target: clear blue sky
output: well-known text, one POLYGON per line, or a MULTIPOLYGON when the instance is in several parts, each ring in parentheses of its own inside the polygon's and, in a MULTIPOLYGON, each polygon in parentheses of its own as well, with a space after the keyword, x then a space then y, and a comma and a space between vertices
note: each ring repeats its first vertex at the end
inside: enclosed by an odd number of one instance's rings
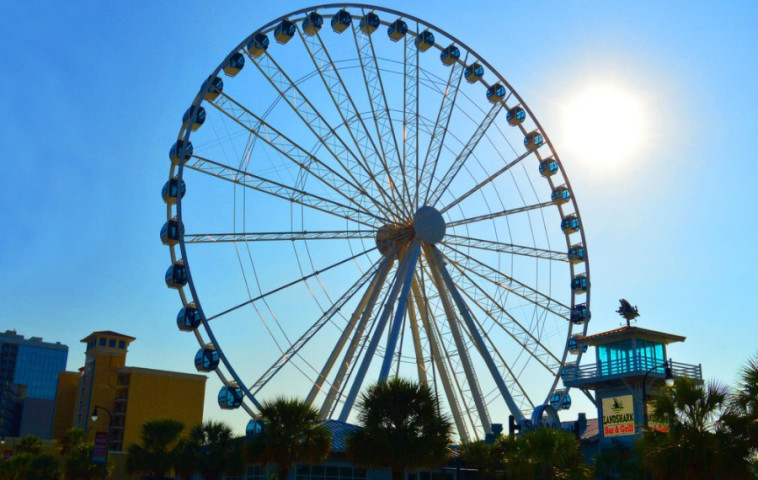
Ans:
MULTIPOLYGON (((592 265, 592 333, 617 327, 621 320, 614 312, 622 296, 641 308, 640 326, 685 335, 688 341, 669 349, 675 361, 702 363, 704 376, 734 383, 737 368, 758 351, 755 306, 758 295, 756 240, 758 236, 754 140, 758 137, 758 60, 756 56, 758 7, 754 2, 502 2, 475 0, 464 2, 387 2, 382 5, 411 13, 459 37, 496 67, 529 103, 562 157, 582 213, 592 265), (638 156, 613 166, 560 153, 567 138, 565 107, 572 94, 599 80, 637 93, 648 121, 648 146, 638 156)), ((0 238, 0 328, 68 344, 70 371, 82 366, 84 346, 78 342, 93 330, 113 330, 137 337, 128 356, 131 365, 192 372, 196 340, 177 331, 174 320, 180 300, 162 281, 170 257, 157 236, 166 214, 159 191, 168 174, 167 152, 177 133, 180 117, 204 79, 236 43, 269 20, 309 4, 302 2, 48 2, 6 4, 0 22, 3 101, 0 110, 0 204, 3 232, 0 238)), ((214 406, 219 380, 209 377, 206 417, 238 421, 222 414, 214 406)))

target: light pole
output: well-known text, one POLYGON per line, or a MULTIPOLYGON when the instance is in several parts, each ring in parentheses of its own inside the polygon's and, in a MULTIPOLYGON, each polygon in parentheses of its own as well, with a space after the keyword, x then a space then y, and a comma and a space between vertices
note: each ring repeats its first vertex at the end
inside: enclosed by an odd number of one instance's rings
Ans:
POLYGON ((107 469, 108 455, 110 447, 110 440, 112 418, 112 414, 109 409, 101 406, 95 405, 91 417, 92 421, 96 422, 98 418, 98 409, 102 409, 107 413, 109 418, 106 439, 106 445, 104 462, 103 469, 103 480, 106 480, 107 476, 107 469))
POLYGON ((665 378, 664 380, 667 387, 672 387, 674 384, 674 379, 671 364, 671 359, 661 364, 656 365, 646 371, 643 377, 642 388, 642 401, 644 425, 644 429, 647 430, 648 425, 647 398, 647 386, 646 381, 649 374, 654 370, 663 367, 665 368, 665 378))

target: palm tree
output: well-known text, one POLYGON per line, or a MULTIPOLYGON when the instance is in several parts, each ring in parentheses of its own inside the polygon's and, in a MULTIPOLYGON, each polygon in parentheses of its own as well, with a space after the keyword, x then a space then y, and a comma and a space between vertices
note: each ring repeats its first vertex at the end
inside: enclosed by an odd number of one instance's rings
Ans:
POLYGON ((290 470, 300 461, 313 464, 320 463, 327 459, 331 450, 331 435, 329 430, 321 424, 316 410, 302 400, 279 397, 273 401, 264 403, 260 410, 260 418, 264 426, 263 431, 249 440, 246 450, 248 460, 252 463, 273 464, 279 471, 281 480, 287 480, 290 470))
POLYGON ((43 446, 43 443, 41 439, 34 435, 26 435, 20 440, 16 446, 16 452, 23 453, 28 453, 33 456, 36 456, 40 454, 43 446))
POLYGON ((545 427, 541 427, 523 433, 518 437, 511 436, 504 438, 500 445, 504 458, 504 467, 509 479, 520 480, 525 480, 537 478, 546 480, 557 479, 592 479, 592 472, 590 467, 584 464, 579 442, 574 434, 558 429, 545 427))
POLYGON ((452 423, 440 414, 437 399, 427 386, 398 378, 393 379, 373 385, 362 395, 359 405, 359 422, 362 428, 351 433, 347 438, 347 455, 350 460, 359 465, 375 468, 380 467, 390 467, 393 480, 401 480, 406 469, 412 469, 425 467, 432 468, 445 464, 449 458, 452 432, 452 423))
MULTIPOLYGON (((193 427, 189 435, 189 439, 183 443, 184 450, 179 456, 185 460, 192 456, 192 467, 207 480, 216 480, 227 474, 240 474, 244 468, 244 462, 240 443, 234 439, 231 428, 224 423, 210 421, 193 427)), ((189 468, 181 473, 184 476, 189 468)), ((181 465, 178 469, 182 470, 181 465)))
POLYGON ((156 479, 161 479, 171 469, 174 464, 181 432, 185 429, 182 423, 173 419, 158 419, 143 423, 141 431, 141 445, 133 444, 128 447, 128 453, 126 463, 128 473, 145 473, 150 474, 156 479))
POLYGON ((499 452, 494 443, 481 440, 464 444, 459 447, 459 452, 460 458, 464 465, 477 470, 476 480, 481 480, 494 477, 497 471, 502 468, 502 464, 499 452))
POLYGON ((693 480, 719 478, 742 479, 751 478, 747 458, 747 449, 729 429, 727 420, 729 395, 727 389, 718 382, 710 382, 706 385, 687 378, 680 378, 673 388, 661 392, 652 400, 656 415, 669 418, 669 433, 647 432, 638 445, 638 451, 644 466, 654 477, 675 480, 693 480))
POLYGON ((58 442, 61 455, 66 455, 76 446, 86 443, 87 440, 85 431, 82 429, 74 427, 67 430, 58 442))

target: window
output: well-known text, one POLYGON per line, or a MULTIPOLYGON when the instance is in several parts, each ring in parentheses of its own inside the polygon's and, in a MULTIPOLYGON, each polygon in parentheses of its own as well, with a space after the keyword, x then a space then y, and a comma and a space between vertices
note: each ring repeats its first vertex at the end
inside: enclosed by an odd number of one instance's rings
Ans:
POLYGON ((118 342, 118 348, 121 349, 125 349, 125 341, 122 340, 118 342))
POLYGON ((106 339, 104 338, 99 338, 99 345, 101 346, 105 346, 106 344, 106 339))
POLYGON ((115 347, 116 345, 116 340, 114 339, 109 339, 109 347, 115 347))

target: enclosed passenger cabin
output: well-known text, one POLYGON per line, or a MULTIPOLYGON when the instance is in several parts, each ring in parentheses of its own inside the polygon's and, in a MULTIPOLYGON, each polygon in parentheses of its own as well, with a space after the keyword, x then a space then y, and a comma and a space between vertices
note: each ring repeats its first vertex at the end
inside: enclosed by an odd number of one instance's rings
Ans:
MULTIPOLYGON (((588 289, 588 280, 585 274, 579 274, 574 277, 571 282, 571 289, 573 293, 586 293, 588 289)), ((573 320, 573 314, 572 312, 572 322, 573 320)), ((579 306, 577 304, 577 309, 579 306)), ((586 304, 585 309, 586 311, 586 304)))
POLYGON ((319 32, 323 25, 323 16, 315 12, 311 12, 306 15, 301 25, 303 32, 308 35, 311 36, 315 35, 319 32))
POLYGON ((452 65, 458 61, 460 57, 460 52, 459 48, 452 44, 441 51, 440 58, 443 64, 447 66, 452 65))
POLYGON ((284 19, 275 28, 274 32, 274 36, 277 42, 281 44, 286 44, 293 37, 296 32, 296 28, 293 22, 286 19, 284 19))
POLYGON ((211 101, 215 100, 222 92, 224 86, 223 81, 220 77, 216 76, 211 76, 204 82, 201 88, 206 90, 204 96, 204 100, 211 101))
POLYGON ((489 102, 494 104, 503 100, 506 94, 506 90, 504 86, 498 83, 488 88, 486 92, 486 96, 489 102))
POLYGON ((380 24, 379 16, 372 12, 367 13, 369 14, 364 15, 360 21, 359 26, 361 31, 365 34, 369 35, 376 31, 380 24))
POLYGON ((351 25, 352 19, 351 15, 344 9, 343 9, 335 13, 331 20, 331 25, 333 30, 338 33, 342 33, 351 25))
POLYGON ((183 261, 180 259, 168 268, 165 274, 165 279, 166 285, 170 288, 178 289, 184 286, 188 281, 187 271, 183 261))
POLYGON ((247 423, 245 432, 247 438, 253 437, 263 432, 266 424, 262 421, 257 419, 252 419, 247 423))
POLYGON ((570 214, 563 218, 561 222, 561 228, 564 233, 567 234, 578 232, 580 229, 580 222, 576 214, 570 214))
POLYGON ((584 246, 580 244, 576 244, 571 246, 568 251, 568 257, 569 261, 573 264, 581 263, 585 261, 585 257, 586 253, 584 246))
POLYGON ((188 160, 191 158, 193 151, 193 147, 191 142, 179 139, 172 146, 170 150, 169 155, 171 162, 176 165, 181 164, 180 159, 184 161, 188 160))
POLYGON ((524 122, 526 118, 526 113, 524 109, 520 106, 516 106, 509 109, 506 115, 506 120, 510 126, 517 126, 524 122))
POLYGON ((206 372, 214 371, 218 367, 220 359, 218 352, 211 346, 207 346, 201 349, 196 353, 194 361, 197 371, 206 372))
POLYGON ((245 64, 245 58, 243 54, 239 52, 236 52, 228 58, 226 63, 223 69, 224 73, 228 76, 233 77, 241 71, 245 64))
POLYGON ((183 198, 186 192, 186 186, 184 182, 175 177, 173 177, 167 181, 164 185, 162 189, 162 197, 165 203, 170 204, 175 204, 178 198, 183 198))
POLYGON ((254 57, 258 58, 266 52, 270 42, 266 34, 260 33, 256 33, 251 39, 246 46, 248 53, 254 57))
POLYGON ((484 71, 483 66, 478 63, 474 63, 464 68, 464 76, 468 83, 474 83, 478 81, 483 77, 484 71))
POLYGON ((188 332, 193 331, 201 325, 201 317, 199 311, 193 301, 186 306, 182 308, 177 315, 177 325, 180 331, 188 332))
MULTIPOLYGON (((591 317, 591 313, 586 304, 576 304, 572 310, 570 318, 572 322, 576 325, 584 325, 589 321, 591 317)), ((586 288, 587 281, 586 276, 582 275, 583 280, 579 280, 578 283, 580 285, 583 283, 586 288)), ((572 289, 574 283, 572 279, 572 289)))
POLYGON ((163 224, 160 232, 160 236, 161 240, 164 245, 172 246, 178 243, 183 229, 181 224, 178 219, 175 217, 163 224))
POLYGON ((549 177, 553 175, 558 172, 558 164, 552 156, 539 162, 539 173, 544 177, 549 177))
POLYGON ((552 191, 551 198, 552 202, 558 205, 567 203, 570 199, 570 192, 568 188, 564 185, 557 187, 552 191))
POLYGON ((205 109, 201 106, 192 105, 187 109, 183 115, 182 120, 184 126, 191 122, 190 126, 193 132, 199 129, 205 121, 206 117, 206 113, 205 109))
POLYGON ((388 35, 391 40, 396 42, 403 38, 408 31, 408 27, 406 21, 405 23, 402 19, 398 19, 389 25, 387 31, 388 35))
POLYGON ((565 389, 557 389, 551 396, 549 402, 551 406, 557 410, 568 410, 571 406, 571 400, 570 396, 565 389))
POLYGON ((584 335, 580 334, 575 334, 570 337, 567 343, 567 348, 570 353, 575 355, 586 352, 588 350, 588 346, 577 341, 584 335))
POLYGON ((226 410, 239 408, 241 405, 243 397, 242 389, 236 385, 229 385, 221 388, 218 395, 218 403, 220 408, 226 410))
POLYGON ((524 145, 528 150, 533 151, 537 149, 544 144, 544 138, 539 131, 535 130, 526 135, 524 139, 524 145))
POLYGON ((435 41, 434 36, 429 30, 425 30, 418 34, 415 40, 415 45, 419 51, 423 52, 427 50, 433 46, 435 41))

